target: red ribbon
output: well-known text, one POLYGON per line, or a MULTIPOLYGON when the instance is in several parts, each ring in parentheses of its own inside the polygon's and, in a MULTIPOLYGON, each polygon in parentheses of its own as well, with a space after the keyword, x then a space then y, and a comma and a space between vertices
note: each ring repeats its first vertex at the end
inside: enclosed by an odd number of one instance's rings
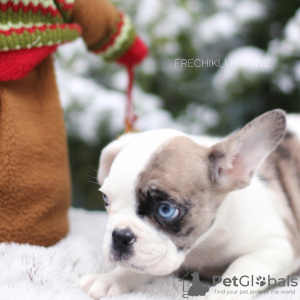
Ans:
POLYGON ((134 67, 133 65, 129 65, 128 67, 127 65, 128 80, 128 84, 126 94, 126 103, 125 122, 125 133, 135 131, 134 126, 135 121, 137 120, 137 116, 135 113, 134 108, 134 104, 132 98, 132 91, 134 79, 134 67))

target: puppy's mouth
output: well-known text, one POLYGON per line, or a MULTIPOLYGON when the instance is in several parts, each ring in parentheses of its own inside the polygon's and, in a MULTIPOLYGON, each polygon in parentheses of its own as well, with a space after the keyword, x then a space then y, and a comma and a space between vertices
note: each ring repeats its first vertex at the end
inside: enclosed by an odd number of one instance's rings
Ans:
POLYGON ((133 269, 138 272, 145 272, 145 268, 139 265, 134 265, 136 264, 126 261, 119 261, 118 263, 122 266, 128 268, 133 269))
POLYGON ((133 269, 134 271, 143 273, 146 272, 151 272, 151 269, 156 267, 166 256, 167 255, 167 251, 165 251, 165 252, 153 258, 154 257, 152 257, 148 259, 140 258, 140 262, 138 258, 139 257, 131 257, 125 256, 116 258, 112 253, 110 256, 110 261, 117 263, 122 266, 126 268, 133 269))

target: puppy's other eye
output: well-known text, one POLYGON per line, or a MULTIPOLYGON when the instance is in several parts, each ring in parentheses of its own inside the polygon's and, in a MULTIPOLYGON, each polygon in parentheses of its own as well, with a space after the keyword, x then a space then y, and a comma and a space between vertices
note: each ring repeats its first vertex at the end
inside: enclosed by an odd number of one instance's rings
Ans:
POLYGON ((158 213, 162 218, 167 219, 173 219, 178 216, 179 212, 179 209, 172 206, 168 204, 164 203, 165 204, 161 204, 158 209, 158 213))
POLYGON ((107 198, 106 194, 102 193, 102 197, 104 201, 104 205, 107 206, 109 205, 108 196, 107 198))

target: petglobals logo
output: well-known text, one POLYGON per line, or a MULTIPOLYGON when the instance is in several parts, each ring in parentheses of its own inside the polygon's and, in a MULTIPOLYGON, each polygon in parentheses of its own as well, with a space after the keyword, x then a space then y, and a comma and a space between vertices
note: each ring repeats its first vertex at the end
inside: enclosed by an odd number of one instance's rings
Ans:
POLYGON ((180 279, 183 283, 183 292, 182 297, 187 299, 191 296, 204 296, 208 293, 231 295, 243 295, 247 294, 251 295, 266 294, 282 295, 293 294, 297 293, 294 288, 298 286, 298 277, 287 276, 286 278, 276 278, 276 279, 269 275, 269 276, 252 275, 234 276, 231 278, 219 276, 213 276, 211 284, 201 282, 200 277, 198 272, 190 272, 180 279), (280 287, 282 289, 275 289, 280 287), (190 279, 187 279, 189 275, 190 279))
POLYGON ((220 276, 213 276, 213 285, 220 284, 224 285, 226 287, 253 287, 257 286, 269 288, 274 287, 294 287, 298 286, 298 278, 296 277, 287 276, 287 278, 280 278, 276 279, 271 277, 270 275, 266 277, 262 276, 258 276, 256 277, 252 275, 253 276, 243 275, 245 276, 238 277, 234 276, 231 278, 223 278, 220 276))

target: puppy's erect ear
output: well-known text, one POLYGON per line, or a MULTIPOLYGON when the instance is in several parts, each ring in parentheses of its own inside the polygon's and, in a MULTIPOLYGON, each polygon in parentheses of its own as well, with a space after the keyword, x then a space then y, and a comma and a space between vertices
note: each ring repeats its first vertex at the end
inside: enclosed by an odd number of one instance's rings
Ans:
POLYGON ((97 175, 98 182, 102 185, 104 180, 108 175, 112 164, 114 160, 121 150, 125 147, 134 139, 140 134, 138 133, 129 133, 123 135, 116 140, 107 145, 102 151, 100 157, 98 172, 98 177, 97 175))
POLYGON ((210 175, 210 180, 222 190, 228 191, 241 189, 249 185, 254 172, 259 168, 265 159, 274 149, 278 145, 285 134, 286 122, 285 112, 279 109, 268 112, 256 118, 239 131, 211 147, 208 155, 210 175))

